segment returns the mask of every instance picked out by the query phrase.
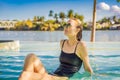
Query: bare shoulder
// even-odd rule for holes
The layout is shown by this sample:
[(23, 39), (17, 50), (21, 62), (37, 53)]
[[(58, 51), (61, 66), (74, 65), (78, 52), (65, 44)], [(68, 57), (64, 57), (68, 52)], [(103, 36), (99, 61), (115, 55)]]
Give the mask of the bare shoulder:
[(60, 46), (62, 49), (62, 45), (64, 41), (64, 40), (61, 40), (60, 42)]
[(84, 57), (85, 56), (89, 53), (87, 53), (87, 49), (85, 41), (80, 41), (77, 47), (77, 54), (82, 60)]
[(64, 40), (60, 40), (60, 44), (62, 44)]
[(86, 42), (84, 41), (80, 41), (78, 45), (79, 48), (86, 48), (87, 46), (86, 47)]

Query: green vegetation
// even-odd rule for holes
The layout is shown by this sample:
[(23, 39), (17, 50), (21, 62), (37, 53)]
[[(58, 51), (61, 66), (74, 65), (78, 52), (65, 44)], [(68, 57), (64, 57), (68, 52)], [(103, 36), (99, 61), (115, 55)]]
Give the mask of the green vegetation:
[[(58, 13), (54, 13), (54, 11), (52, 10), (50, 10), (48, 16), (51, 18), (47, 20), (46, 20), (44, 16), (34, 16), (33, 19), (29, 19), (21, 21), (17, 20), (13, 20), (16, 21), (17, 21), (15, 25), (15, 27), (5, 29), (8, 30), (16, 30), (20, 31), (23, 30), (27, 31), (28, 30), (43, 31), (58, 31), (58, 30), (62, 31), (64, 28), (64, 24), (66, 24), (66, 20), (68, 19), (75, 18), (80, 19), (78, 20), (82, 21), (84, 31), (85, 30), (91, 30), (92, 26), (92, 22), (84, 22), (84, 16), (77, 13), (73, 13), (75, 12), (73, 10), (69, 10), (67, 14), (66, 14), (63, 12)], [(96, 25), (96, 29), (99, 30), (107, 30), (112, 26), (112, 22), (110, 21), (114, 21), (114, 23), (119, 24), (120, 24), (120, 18), (118, 18), (115, 16), (113, 16), (112, 20), (111, 18), (107, 18), (105, 17), (102, 19), (98, 21), (97, 21)]]
[(117, 2), (120, 2), (120, 0), (117, 0)]
[(44, 31), (48, 31), (63, 30), (64, 28), (64, 26), (62, 25), (66, 24), (66, 19), (74, 18), (78, 18), (79, 19), (84, 23), (84, 16), (82, 15), (80, 15), (76, 13), (75, 12), (75, 15), (73, 10), (69, 10), (67, 14), (66, 14), (63, 12), (58, 13), (54, 13), (54, 11), (52, 10), (50, 10), (48, 16), (51, 18), (47, 20), (46, 21), (44, 16), (34, 16), (34, 18), (32, 20), (30, 19), (25, 20), (21, 21), (17, 21), (17, 23), (16, 23), (14, 28), (6, 29), (7, 30), (19, 30), (17, 31), (24, 30), (31, 30)]

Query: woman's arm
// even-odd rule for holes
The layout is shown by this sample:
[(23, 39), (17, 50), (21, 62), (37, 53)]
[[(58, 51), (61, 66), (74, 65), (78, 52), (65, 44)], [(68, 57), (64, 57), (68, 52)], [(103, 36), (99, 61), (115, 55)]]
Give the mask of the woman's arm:
[(83, 61), (83, 63), (85, 71), (87, 71), (91, 74), (93, 74), (93, 71), (91, 67), (89, 62), (89, 58), (86, 45), (85, 42), (80, 42), (80, 44), (78, 46), (78, 54)]

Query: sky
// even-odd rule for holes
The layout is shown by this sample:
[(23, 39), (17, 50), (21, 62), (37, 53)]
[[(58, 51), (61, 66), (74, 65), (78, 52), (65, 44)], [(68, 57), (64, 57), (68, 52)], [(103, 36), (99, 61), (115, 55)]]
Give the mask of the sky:
[[(93, 4), (93, 1), (95, 0), (0, 0), (0, 20), (12, 20), (16, 19), (21, 20), (27, 20), (28, 18), (33, 19), (34, 16), (45, 16), (45, 19), (49, 19), (49, 12), (51, 9), (55, 13), (65, 12), (67, 15), (67, 12), (71, 9), (76, 13), (77, 13), (84, 16), (84, 20), (87, 21), (92, 21)], [(120, 3), (117, 3), (116, 0), (97, 0), (97, 20), (99, 20), (103, 18), (104, 17), (110, 17), (115, 15), (120, 16)]]

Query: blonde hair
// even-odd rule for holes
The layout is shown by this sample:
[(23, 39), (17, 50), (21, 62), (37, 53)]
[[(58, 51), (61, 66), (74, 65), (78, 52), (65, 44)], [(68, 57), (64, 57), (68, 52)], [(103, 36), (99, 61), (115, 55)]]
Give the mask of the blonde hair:
[(77, 33), (76, 37), (78, 41), (81, 41), (82, 37), (82, 29), (83, 31), (82, 22), (78, 19), (74, 18), (71, 20), (73, 20), (78, 24), (76, 25), (78, 29), (79, 27), (80, 29), (78, 33)]

